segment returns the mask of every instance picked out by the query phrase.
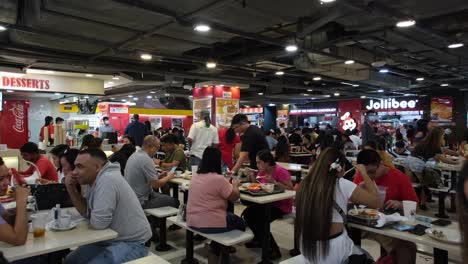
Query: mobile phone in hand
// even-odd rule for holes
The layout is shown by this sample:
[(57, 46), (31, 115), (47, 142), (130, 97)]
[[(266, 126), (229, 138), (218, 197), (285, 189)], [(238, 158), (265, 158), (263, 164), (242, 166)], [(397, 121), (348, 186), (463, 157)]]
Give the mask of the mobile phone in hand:
[(177, 166), (173, 166), (170, 171), (170, 173), (175, 172), (175, 171), (177, 168)]

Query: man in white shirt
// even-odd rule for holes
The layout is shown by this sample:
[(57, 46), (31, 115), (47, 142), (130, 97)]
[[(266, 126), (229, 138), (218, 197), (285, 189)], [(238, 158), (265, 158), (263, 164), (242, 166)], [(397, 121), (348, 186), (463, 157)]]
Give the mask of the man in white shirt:
[(216, 147), (219, 143), (218, 132), (216, 127), (211, 124), (210, 114), (209, 110), (204, 109), (200, 113), (199, 122), (194, 123), (191, 127), (188, 136), (188, 140), (190, 147), (190, 158), (189, 162), (190, 166), (196, 165), (198, 166), (200, 164), (204, 150), (210, 146)]
[(357, 148), (360, 148), (361, 144), (362, 146), (362, 141), (358, 134), (359, 134), (359, 131), (356, 129), (355, 129), (351, 131), (351, 135), (349, 137), (353, 143)]

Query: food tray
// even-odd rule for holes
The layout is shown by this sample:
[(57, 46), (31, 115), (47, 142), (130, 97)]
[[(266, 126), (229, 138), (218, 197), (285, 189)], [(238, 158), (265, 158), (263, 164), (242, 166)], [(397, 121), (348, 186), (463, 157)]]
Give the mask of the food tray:
[(284, 190), (276, 186), (275, 185), (275, 190), (274, 188), (273, 192), (269, 193), (263, 190), (258, 191), (256, 192), (252, 192), (247, 189), (241, 189), (240, 192), (246, 194), (253, 196), (258, 196), (256, 197), (263, 196), (271, 195), (281, 193), (285, 192), (284, 191)]

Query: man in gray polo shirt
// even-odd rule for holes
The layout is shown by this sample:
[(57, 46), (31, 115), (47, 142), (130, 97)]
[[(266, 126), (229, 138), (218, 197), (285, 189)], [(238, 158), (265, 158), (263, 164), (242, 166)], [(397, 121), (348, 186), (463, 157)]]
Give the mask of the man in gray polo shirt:
[(152, 158), (159, 149), (160, 145), (159, 139), (154, 136), (150, 135), (145, 137), (141, 148), (131, 155), (126, 164), (125, 171), (125, 178), (136, 194), (141, 204), (144, 209), (157, 208), (167, 206), (178, 208), (180, 203), (179, 201), (167, 195), (153, 191), (153, 188), (156, 189), (160, 188), (165, 185), (168, 181), (174, 177), (174, 173), (170, 173), (164, 172), (160, 174), (157, 173), (154, 162)]
[[(148, 254), (148, 248), (143, 244), (151, 238), (151, 228), (135, 194), (122, 176), (119, 165), (108, 162), (105, 153), (99, 149), (88, 149), (80, 152), (75, 161), (75, 168), (70, 177), (66, 177), (66, 187), (73, 203), (78, 212), (89, 220), (90, 226), (95, 229), (105, 229), (109, 228), (119, 233), (116, 239), (82, 246), (68, 255), (65, 262), (69, 264), (82, 263), (122, 263), (143, 257)], [(77, 189), (77, 184), (86, 185), (85, 199)]]

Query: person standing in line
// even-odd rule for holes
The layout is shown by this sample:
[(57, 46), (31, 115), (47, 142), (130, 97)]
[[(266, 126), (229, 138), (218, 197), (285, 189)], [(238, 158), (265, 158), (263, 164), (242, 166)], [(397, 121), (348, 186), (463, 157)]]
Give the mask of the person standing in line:
[(188, 136), (188, 140), (190, 147), (190, 153), (189, 166), (197, 165), (198, 166), (201, 162), (202, 156), (205, 149), (210, 146), (217, 147), (219, 143), (219, 140), (217, 128), (211, 124), (210, 114), (209, 110), (204, 109), (200, 113), (199, 119), (200, 121), (193, 124), (190, 129)]
[(124, 133), (133, 137), (135, 141), (135, 145), (141, 147), (144, 138), (147, 134), (147, 130), (146, 126), (142, 123), (139, 122), (139, 116), (138, 114), (134, 114), (131, 122), (125, 129)]
[(377, 118), (377, 116), (375, 112), (371, 110), (370, 110), (366, 112), (364, 124), (363, 122), (362, 126), (362, 130), (361, 128), (362, 136), (362, 140), (361, 144), (364, 145), (369, 141), (377, 140), (376, 139), (376, 134), (374, 128), (374, 124)]
[(257, 169), (256, 157), (257, 153), (261, 150), (269, 150), (268, 144), (264, 134), (257, 126), (250, 125), (248, 121), (247, 116), (243, 114), (237, 114), (232, 118), (231, 126), (237, 134), (243, 134), (242, 140), (241, 151), (238, 159), (232, 170), (236, 174), (245, 162), (250, 162), (250, 168)]
[(110, 125), (110, 122), (108, 117), (106, 116), (102, 118), (103, 124), (104, 125), (100, 127), (99, 132), (99, 137), (103, 138), (103, 133), (110, 133), (115, 132), (114, 128)]
[[(66, 177), (65, 184), (74, 206), (80, 214), (88, 219), (91, 228), (98, 230), (110, 228), (118, 234), (116, 239), (81, 246), (66, 256), (65, 263), (69, 264), (88, 263), (122, 263), (147, 256), (148, 248), (144, 245), (151, 237), (151, 227), (135, 194), (129, 185), (121, 175), (119, 165), (108, 162), (106, 155), (101, 149), (87, 149), (80, 152), (75, 161), (75, 168), (72, 173), (71, 177)], [(86, 192), (84, 198), (77, 188), (79, 184), (86, 185)]]

